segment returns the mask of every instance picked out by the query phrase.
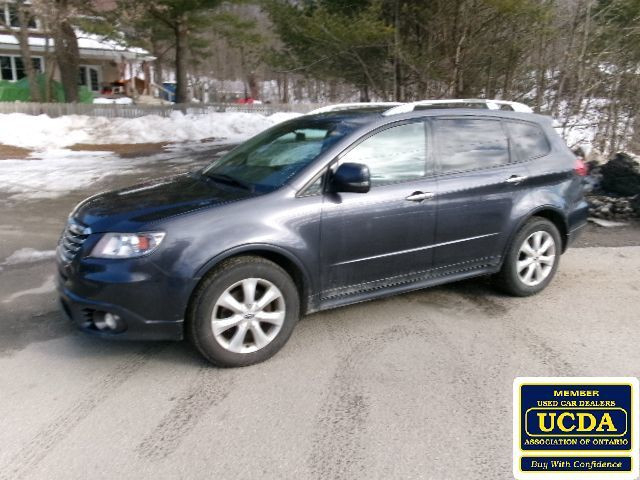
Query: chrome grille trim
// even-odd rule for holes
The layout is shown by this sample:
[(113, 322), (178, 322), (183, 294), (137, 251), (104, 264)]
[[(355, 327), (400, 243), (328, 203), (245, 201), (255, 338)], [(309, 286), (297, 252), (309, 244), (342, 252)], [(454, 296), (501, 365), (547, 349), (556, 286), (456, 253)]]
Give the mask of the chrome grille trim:
[(78, 244), (82, 244), (86, 236), (80, 235), (75, 234), (71, 232), (68, 232), (68, 234), (65, 238), (70, 242)]
[(67, 263), (72, 261), (80, 250), (85, 240), (91, 232), (91, 229), (80, 224), (73, 219), (69, 219), (60, 239), (58, 251), (60, 258)]

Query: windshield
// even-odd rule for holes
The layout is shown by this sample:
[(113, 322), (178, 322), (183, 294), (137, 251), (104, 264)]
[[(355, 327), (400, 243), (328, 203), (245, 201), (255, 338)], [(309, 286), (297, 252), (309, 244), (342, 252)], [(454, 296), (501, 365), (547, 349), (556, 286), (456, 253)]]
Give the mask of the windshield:
[(265, 192), (277, 189), (336, 142), (342, 138), (352, 129), (346, 124), (335, 121), (299, 120), (274, 127), (254, 137), (214, 162), (203, 170), (203, 174), (215, 181), (254, 191)]

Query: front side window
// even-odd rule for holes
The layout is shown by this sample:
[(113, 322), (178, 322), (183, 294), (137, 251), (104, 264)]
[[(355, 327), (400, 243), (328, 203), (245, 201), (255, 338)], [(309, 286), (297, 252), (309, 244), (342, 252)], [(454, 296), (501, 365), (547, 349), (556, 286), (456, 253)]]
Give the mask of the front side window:
[(499, 120), (458, 118), (456, 119), (440, 119), (435, 122), (435, 131), (438, 147), (439, 167), (441, 173), (457, 172), (499, 166), (509, 163), (509, 148), (506, 135)]
[(203, 175), (210, 177), (212, 180), (259, 192), (271, 191), (280, 187), (336, 142), (352, 131), (354, 127), (348, 124), (331, 121), (318, 121), (298, 120), (274, 127), (256, 136), (213, 163), (203, 171)]
[(526, 160), (546, 155), (550, 149), (549, 143), (544, 133), (540, 127), (533, 124), (518, 122), (506, 122), (513, 147), (520, 160)]
[(423, 122), (415, 122), (389, 128), (373, 135), (360, 143), (342, 157), (341, 163), (349, 162), (364, 164), (369, 167), (372, 186), (418, 179), (424, 177), (426, 170), (426, 147), (425, 128)]

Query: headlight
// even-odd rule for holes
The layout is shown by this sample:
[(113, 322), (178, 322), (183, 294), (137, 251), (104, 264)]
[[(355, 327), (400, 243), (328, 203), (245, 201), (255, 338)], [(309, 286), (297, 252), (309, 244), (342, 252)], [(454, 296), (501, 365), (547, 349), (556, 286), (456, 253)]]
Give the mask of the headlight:
[(104, 258), (129, 258), (142, 256), (150, 253), (156, 249), (165, 237), (165, 233), (159, 232), (151, 233), (139, 233), (135, 234), (129, 233), (108, 233), (103, 236), (93, 249), (91, 253), (91, 257)]

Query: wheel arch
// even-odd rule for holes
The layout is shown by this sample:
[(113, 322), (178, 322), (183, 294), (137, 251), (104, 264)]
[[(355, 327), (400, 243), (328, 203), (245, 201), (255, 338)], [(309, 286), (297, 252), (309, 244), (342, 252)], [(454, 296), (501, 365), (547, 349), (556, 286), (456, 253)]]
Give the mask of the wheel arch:
[(313, 291), (313, 285), (308, 270), (300, 260), (294, 255), (288, 251), (277, 246), (266, 244), (250, 244), (236, 247), (219, 254), (211, 259), (201, 267), (197, 272), (196, 278), (197, 280), (192, 287), (189, 296), (186, 308), (189, 309), (194, 295), (202, 281), (219, 266), (222, 262), (231, 258), (243, 256), (255, 256), (264, 258), (271, 261), (281, 267), (291, 276), (300, 296), (300, 305), (302, 313), (308, 313), (315, 310), (315, 306), (311, 300)]
[(507, 241), (501, 258), (504, 259), (515, 237), (527, 221), (534, 217), (540, 217), (548, 220), (555, 225), (560, 234), (562, 244), (561, 247), (562, 254), (566, 251), (568, 240), (568, 225), (566, 216), (561, 209), (551, 205), (543, 205), (529, 212), (520, 219), (515, 228), (511, 231), (508, 242)]
[(562, 243), (562, 253), (564, 253), (567, 247), (568, 239), (568, 223), (566, 217), (563, 212), (558, 209), (548, 207), (546, 208), (542, 207), (529, 217), (535, 216), (547, 219), (556, 226), (560, 234)]

